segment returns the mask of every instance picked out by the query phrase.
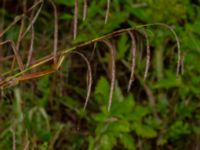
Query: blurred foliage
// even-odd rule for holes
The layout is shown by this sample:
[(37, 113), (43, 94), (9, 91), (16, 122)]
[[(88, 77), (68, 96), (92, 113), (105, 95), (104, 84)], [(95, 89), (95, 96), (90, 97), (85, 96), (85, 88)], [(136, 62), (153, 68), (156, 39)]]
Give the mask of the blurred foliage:
[[(94, 68), (94, 83), (90, 100), (86, 111), (83, 110), (84, 99), (86, 94), (85, 81), (85, 67), (78, 57), (70, 56), (64, 64), (61, 70), (55, 74), (46, 76), (39, 79), (25, 82), (15, 87), (4, 90), (1, 95), (0, 106), (1, 111), (0, 116), (0, 149), (4, 150), (8, 150), (12, 149), (14, 140), (17, 149), (26, 149), (24, 148), (44, 150), (50, 149), (69, 150), (79, 149), (98, 150), (126, 149), (128, 150), (175, 149), (179, 150), (200, 149), (200, 88), (199, 90), (200, 80), (199, 74), (200, 58), (200, 2), (197, 0), (168, 0), (164, 1), (154, 0), (111, 0), (111, 6), (107, 25), (104, 22), (107, 0), (97, 0), (89, 1), (87, 19), (82, 22), (82, 8), (83, 0), (79, 0), (79, 10), (78, 35), (76, 40), (72, 40), (74, 0), (54, 0), (58, 9), (59, 17), (59, 48), (62, 49), (81, 42), (87, 41), (115, 30), (138, 25), (158, 22), (162, 22), (171, 26), (177, 34), (181, 42), (181, 49), (184, 60), (184, 74), (177, 77), (175, 72), (176, 62), (176, 43), (174, 38), (169, 31), (162, 27), (146, 27), (142, 30), (135, 32), (137, 45), (136, 78), (129, 93), (127, 90), (128, 80), (130, 72), (129, 68), (131, 63), (129, 50), (131, 46), (131, 41), (125, 34), (113, 39), (117, 49), (117, 55), (116, 59), (117, 69), (117, 78), (116, 85), (113, 97), (113, 103), (109, 113), (107, 109), (110, 86), (109, 78), (107, 74), (108, 70), (103, 69), (109, 62), (109, 57), (105, 47), (98, 43), (95, 52), (98, 56), (93, 59), (91, 63)], [(45, 56), (52, 48), (53, 44), (53, 14), (49, 9), (50, 5), (46, 1), (42, 12), (35, 24), (35, 48), (39, 50), (35, 52), (35, 58)], [(1, 28), (7, 26), (19, 11), (17, 6), (21, 7), (21, 1), (7, 1), (8, 6), (0, 7), (0, 16), (5, 21), (1, 23)], [(146, 32), (150, 40), (150, 46), (152, 55), (149, 74), (146, 81), (142, 80), (145, 61), (143, 58), (145, 54), (145, 39), (141, 32)], [(6, 33), (4, 39), (11, 39), (16, 41), (19, 31), (21, 25), (17, 24)], [(83, 49), (83, 52), (89, 57), (93, 51), (93, 47), (87, 46), (87, 51)], [(27, 48), (27, 42), (24, 41), (23, 46)], [(10, 7), (16, 5), (16, 11)], [(33, 5), (31, 1), (27, 4)], [(20, 52), (25, 53), (25, 49)]]

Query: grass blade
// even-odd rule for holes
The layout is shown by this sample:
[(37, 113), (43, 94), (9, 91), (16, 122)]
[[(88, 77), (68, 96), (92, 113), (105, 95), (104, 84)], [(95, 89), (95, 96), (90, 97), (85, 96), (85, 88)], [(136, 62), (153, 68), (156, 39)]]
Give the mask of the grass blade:
[(19, 53), (16, 48), (15, 43), (11, 40), (6, 40), (8, 41), (1, 42), (0, 45), (4, 45), (5, 44), (10, 43), (11, 46), (15, 56), (20, 69), (22, 72), (24, 70), (24, 66), (20, 55), (19, 54)]
[(21, 38), (23, 38), (29, 31), (33, 25), (36, 21), (40, 13), (43, 6), (43, 1), (44, 0), (40, 1), (39, 5), (41, 2), (41, 4), (35, 15), (32, 20), (28, 27), (27, 27), (25, 31), (22, 35)]
[(31, 29), (31, 38), (29, 50), (28, 55), (27, 64), (26, 62), (26, 67), (28, 67), (31, 63), (31, 61), (33, 53), (34, 43), (35, 35), (34, 26), (32, 26)]

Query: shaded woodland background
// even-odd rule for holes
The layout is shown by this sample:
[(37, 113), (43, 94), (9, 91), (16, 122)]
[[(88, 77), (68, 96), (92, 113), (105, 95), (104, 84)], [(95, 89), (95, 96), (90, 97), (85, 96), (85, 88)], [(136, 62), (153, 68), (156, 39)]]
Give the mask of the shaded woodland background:
[[(107, 112), (111, 81), (112, 67), (109, 49), (103, 42), (93, 43), (75, 50), (87, 57), (91, 65), (93, 81), (90, 98), (86, 110), (83, 109), (87, 93), (88, 68), (84, 60), (78, 55), (72, 53), (67, 55), (59, 70), (51, 74), (35, 79), (20, 81), (20, 83), (10, 82), (7, 88), (1, 88), (0, 111), (0, 149), (4, 150), (17, 149), (45, 150), (49, 149), (68, 150), (119, 150), (126, 149), (151, 150), (155, 149), (160, 150), (200, 150), (200, 144), (200, 68), (200, 2), (196, 0), (168, 0), (164, 1), (148, 0), (111, 0), (109, 12), (107, 16), (107, 0), (96, 0), (88, 1), (87, 13), (84, 21), (84, 0), (78, 0), (78, 14), (74, 16), (74, 0), (55, 0), (51, 1), (23, 0), (0, 0), (0, 41), (13, 40), (18, 54), (20, 56), (24, 67), (29, 67), (40, 59), (53, 54), (55, 43), (55, 6), (58, 20), (57, 45), (59, 51), (121, 29), (159, 22), (170, 26), (177, 34), (181, 45), (181, 67), (182, 75), (176, 75), (177, 55), (177, 43), (171, 31), (163, 26), (147, 26), (133, 30), (136, 44), (136, 62), (134, 79), (130, 91), (127, 92), (131, 70), (131, 53), (132, 41), (129, 35), (124, 33), (105, 40), (110, 42), (116, 51), (115, 59), (116, 71), (115, 89), (113, 94), (111, 110)], [(12, 47), (8, 44), (0, 44), (0, 81), (4, 81), (7, 77), (17, 74), (16, 67), (20, 67)], [(54, 64), (53, 60), (41, 66), (32, 69), (27, 73), (35, 73), (51, 69)], [(149, 46), (151, 52), (150, 57), (149, 69), (146, 80), (143, 79), (146, 62), (146, 48)], [(74, 40), (74, 17), (77, 17), (77, 35)], [(11, 27), (8, 26), (20, 17), (18, 16), (26, 12), (22, 19), (18, 21)], [(31, 22), (33, 23), (27, 33), (22, 37)], [(34, 16), (38, 15), (33, 24)], [(27, 12), (32, 7), (34, 8)], [(6, 32), (2, 33), (8, 28)]]

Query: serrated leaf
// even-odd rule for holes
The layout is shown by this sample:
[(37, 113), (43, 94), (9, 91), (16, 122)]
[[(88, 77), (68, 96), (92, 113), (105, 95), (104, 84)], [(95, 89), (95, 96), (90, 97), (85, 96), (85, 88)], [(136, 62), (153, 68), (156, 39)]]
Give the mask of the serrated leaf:
[(160, 146), (161, 146), (167, 143), (168, 142), (167, 138), (159, 138), (157, 142), (157, 145)]
[(120, 88), (118, 84), (116, 84), (113, 95), (113, 100), (119, 102), (120, 102), (124, 101), (124, 97)]
[(175, 74), (172, 74), (172, 73), (168, 71), (167, 73), (167, 77), (164, 77), (166, 78), (160, 80), (156, 83), (153, 85), (152, 86), (153, 89), (158, 89), (162, 88), (167, 89), (175, 87), (180, 87), (182, 85), (182, 81), (181, 78), (177, 78)]
[(130, 132), (130, 125), (128, 121), (126, 120), (118, 120), (120, 121), (116, 121), (110, 124), (108, 128), (108, 130), (112, 131), (113, 133), (117, 133), (117, 134), (121, 132), (128, 133), (126, 132)]
[(67, 6), (73, 6), (74, 4), (74, 0), (66, 0), (68, 1), (64, 0), (56, 0), (54, 1), (58, 4), (61, 4)]
[(117, 59), (121, 60), (124, 59), (125, 55), (125, 54), (130, 46), (130, 44), (128, 42), (128, 37), (124, 35), (120, 36), (120, 39), (118, 41), (117, 48), (118, 52), (117, 55)]
[(38, 129), (37, 134), (38, 137), (43, 141), (49, 141), (51, 137), (51, 133), (49, 131), (45, 130), (42, 128), (40, 129)]
[(97, 85), (96, 85), (94, 94), (96, 95), (96, 99), (99, 101), (100, 100), (108, 100), (109, 94), (109, 90), (110, 90), (108, 81), (107, 81), (105, 77), (102, 76), (98, 81)]
[(178, 139), (183, 135), (189, 134), (191, 131), (188, 123), (186, 123), (181, 120), (178, 120), (174, 122), (170, 127), (168, 133), (169, 137), (176, 140)]
[(64, 13), (66, 14), (61, 15), (60, 18), (60, 19), (65, 20), (72, 20), (73, 18), (74, 17), (70, 14)]
[(100, 148), (98, 149), (105, 150), (112, 150), (112, 149), (116, 142), (116, 138), (115, 138), (111, 135), (104, 134), (100, 140)]
[(142, 119), (144, 117), (151, 112), (150, 108), (142, 106), (138, 106), (140, 105), (136, 106), (132, 114), (132, 120), (138, 122), (140, 122)]
[(120, 137), (120, 141), (123, 145), (125, 149), (126, 148), (128, 150), (136, 150), (136, 148), (133, 137), (129, 134), (120, 134), (119, 139)]
[(157, 132), (152, 128), (146, 125), (144, 125), (140, 123), (135, 123), (134, 122), (133, 127), (137, 135), (142, 137), (145, 138), (153, 138), (157, 136)]
[[(132, 94), (130, 94), (126, 97), (124, 97), (124, 99), (122, 102), (118, 102), (118, 101), (114, 99), (114, 100), (111, 110), (111, 114), (114, 115), (123, 115), (128, 119), (130, 115), (130, 118), (132, 118), (132, 117), (131, 113), (135, 105), (135, 102), (133, 97)], [(124, 107), (121, 107), (122, 106)]]

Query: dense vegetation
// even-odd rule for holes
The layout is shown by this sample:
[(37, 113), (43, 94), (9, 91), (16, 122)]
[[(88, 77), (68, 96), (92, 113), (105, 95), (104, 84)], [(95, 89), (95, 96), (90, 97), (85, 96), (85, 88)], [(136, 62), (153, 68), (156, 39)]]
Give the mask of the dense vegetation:
[[(200, 2), (196, 0), (167, 0), (163, 1), (149, 0), (94, 0), (88, 1), (87, 8), (83, 0), (46, 0), (42, 1), (16, 0), (0, 0), (0, 85), (1, 89), (0, 98), (0, 150), (18, 149), (23, 150), (34, 149), (45, 150), (49, 149), (68, 150), (109, 150), (113, 149), (120, 150), (124, 149), (133, 150), (137, 149), (144, 150), (162, 149), (167, 150), (200, 150), (200, 144), (200, 68)], [(132, 85), (131, 87), (129, 77), (133, 71), (133, 50), (134, 46), (136, 50), (134, 76), (131, 77)], [(113, 99), (110, 110), (108, 112), (109, 100)], [(128, 32), (124, 32), (123, 29), (134, 27)], [(84, 105), (89, 95), (89, 100), (85, 109)], [(92, 80), (91, 95), (88, 91), (90, 86)], [(177, 76), (177, 61), (180, 66)], [(98, 37), (109, 34), (111, 35), (98, 39)], [(179, 52), (179, 40), (180, 44), (181, 56)], [(42, 62), (50, 57), (50, 61)], [(90, 41), (82, 46), (79, 44)], [(72, 53), (67, 52), (73, 47)], [(149, 48), (151, 53), (146, 54)], [(96, 38), (95, 42), (91, 40)], [(150, 62), (147, 61), (150, 56)], [(114, 89), (112, 94), (112, 85)]]

